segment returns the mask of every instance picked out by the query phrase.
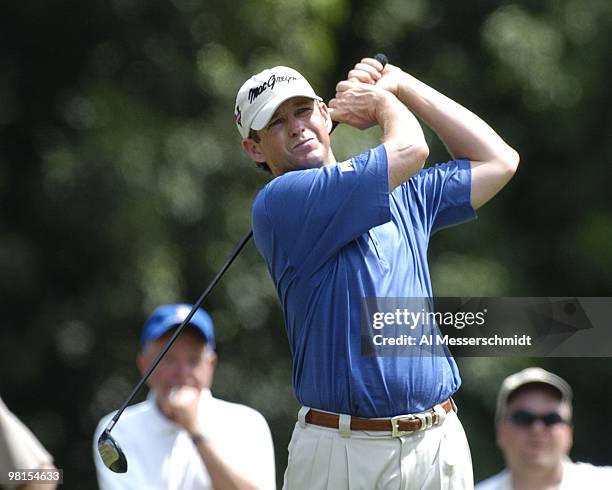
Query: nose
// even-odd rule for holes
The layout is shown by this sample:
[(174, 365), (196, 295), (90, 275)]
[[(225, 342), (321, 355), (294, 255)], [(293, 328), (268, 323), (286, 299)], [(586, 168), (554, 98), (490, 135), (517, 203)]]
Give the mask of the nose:
[(190, 379), (192, 375), (193, 369), (189, 362), (183, 361), (177, 364), (176, 368), (175, 375), (180, 384), (185, 384)]
[(535, 432), (540, 432), (545, 431), (547, 427), (544, 422), (540, 419), (535, 419), (537, 420), (534, 420), (531, 426), (531, 430)]
[(288, 119), (288, 130), (290, 137), (294, 137), (298, 135), (305, 130), (304, 128), (302, 120), (292, 115), (290, 115)]

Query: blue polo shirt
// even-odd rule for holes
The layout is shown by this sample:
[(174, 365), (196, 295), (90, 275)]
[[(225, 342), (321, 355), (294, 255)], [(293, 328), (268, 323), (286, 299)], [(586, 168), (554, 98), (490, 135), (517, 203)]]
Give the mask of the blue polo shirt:
[(386, 149), (381, 145), (348, 161), (319, 168), (289, 172), (272, 180), (258, 194), (253, 205), (253, 229), (256, 246), (264, 258), (275, 284), (282, 307), (293, 360), (293, 384), (297, 399), (303, 405), (328, 411), (366, 417), (386, 417), (426, 410), (451, 396), (459, 387), (461, 382), (455, 361), (450, 355), (408, 356), (375, 356), (362, 354), (361, 333), (361, 301), (368, 297), (432, 297), (432, 292), (427, 259), (427, 247), (431, 234), (442, 228), (474, 218), (475, 214), (470, 204), (471, 174), (469, 161), (453, 161), (422, 170), (389, 194)]

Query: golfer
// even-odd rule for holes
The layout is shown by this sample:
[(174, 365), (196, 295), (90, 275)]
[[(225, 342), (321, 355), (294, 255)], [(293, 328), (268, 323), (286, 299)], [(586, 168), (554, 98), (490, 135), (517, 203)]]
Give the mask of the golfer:
[[(362, 355), (361, 322), (362, 300), (367, 297), (432, 297), (426, 247), (433, 232), (475, 218), (475, 211), (500, 191), (516, 172), (519, 156), (477, 115), (396, 67), (367, 58), (356, 64), (336, 89), (336, 98), (327, 106), (298, 71), (279, 66), (258, 73), (244, 83), (236, 96), (235, 119), (244, 150), (256, 164), (270, 171), (274, 178), (256, 195), (252, 213), (254, 238), (275, 283), (283, 311), (293, 359), (293, 383), (297, 398), (302, 405), (291, 441), (284, 487), (290, 489), (466, 489), (474, 487), (469, 446), (451, 398), (461, 384), (456, 364), (450, 354), (439, 356), (391, 355)], [(334, 120), (362, 129), (378, 124), (382, 130), (381, 145), (338, 163), (330, 146), (330, 131)], [(422, 170), (429, 151), (416, 115), (437, 133), (455, 160)]]

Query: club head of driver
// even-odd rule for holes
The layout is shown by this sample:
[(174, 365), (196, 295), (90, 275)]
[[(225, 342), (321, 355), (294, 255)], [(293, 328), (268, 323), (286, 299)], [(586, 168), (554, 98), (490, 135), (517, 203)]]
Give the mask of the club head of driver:
[(110, 434), (109, 430), (105, 430), (100, 436), (98, 440), (98, 451), (105, 465), (112, 471), (116, 473), (125, 473), (127, 470), (127, 460), (121, 448), (114, 438)]

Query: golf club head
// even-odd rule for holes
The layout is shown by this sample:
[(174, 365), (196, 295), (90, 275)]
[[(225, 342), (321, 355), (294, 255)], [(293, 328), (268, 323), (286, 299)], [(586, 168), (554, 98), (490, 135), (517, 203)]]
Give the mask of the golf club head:
[(112, 471), (116, 473), (125, 473), (127, 470), (127, 460), (121, 448), (113, 437), (112, 437), (107, 428), (100, 436), (98, 440), (98, 451), (105, 465)]

